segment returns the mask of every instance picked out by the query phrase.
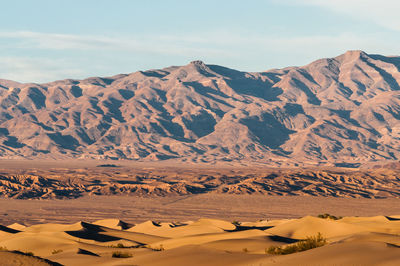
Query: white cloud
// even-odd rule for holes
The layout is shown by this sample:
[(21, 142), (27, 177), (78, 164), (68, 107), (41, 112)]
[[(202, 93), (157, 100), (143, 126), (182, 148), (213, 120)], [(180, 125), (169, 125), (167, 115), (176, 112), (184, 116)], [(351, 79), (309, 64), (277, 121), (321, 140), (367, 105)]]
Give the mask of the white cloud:
[[(344, 33), (337, 35), (327, 35), (289, 36), (290, 37), (260, 35), (240, 32), (198, 32), (194, 34), (175, 35), (171, 34), (167, 35), (145, 35), (133, 37), (131, 36), (89, 36), (62, 34), (55, 34), (23, 31), (21, 32), (0, 32), (0, 39), (13, 39), (13, 47), (21, 50), (26, 49), (65, 50), (77, 51), (81, 50), (88, 51), (97, 51), (143, 53), (157, 54), (165, 56), (196, 56), (200, 57), (231, 58), (239, 57), (243, 54), (280, 51), (282, 52), (286, 51), (290, 52), (294, 50), (299, 53), (305, 51), (310, 48), (316, 49), (327, 48), (335, 48), (335, 50), (364, 49), (374, 48), (379, 46), (386, 47), (390, 44), (381, 40), (374, 35), (358, 35), (350, 33)], [(316, 0), (301, 0), (304, 2), (316, 2)]]
[[(195, 43), (201, 43), (201, 38), (189, 38), (177, 36), (160, 35), (143, 35), (134, 37), (108, 36), (61, 34), (24, 31), (16, 32), (0, 32), (0, 39), (13, 39), (16, 43), (13, 44), (14, 47), (21, 49), (29, 48), (51, 50), (101, 50), (137, 52), (156, 53), (170, 55), (195, 54), (197, 53), (220, 54), (225, 52), (222, 50), (216, 50), (212, 48), (202, 48), (192, 44)], [(192, 46), (184, 45), (181, 41), (191, 42)]]
[[(240, 32), (199, 32), (190, 34), (131, 36), (88, 36), (61, 34), (54, 34), (23, 31), (25, 32), (0, 32), (0, 45), (8, 45), (7, 49), (0, 49), (0, 78), (10, 79), (25, 82), (45, 82), (68, 78), (83, 78), (89, 76), (104, 75), (113, 75), (122, 72), (128, 73), (149, 68), (164, 67), (200, 58), (208, 63), (213, 63), (248, 71), (257, 71), (294, 65), (303, 65), (322, 57), (336, 56), (348, 50), (360, 49), (370, 53), (386, 53), (395, 54), (399, 52), (397, 43), (389, 42), (373, 34), (367, 35), (357, 35), (350, 33), (345, 33), (334, 35), (284, 36), (270, 36)], [(58, 52), (56, 53), (43, 53), (43, 49)], [(10, 56), (9, 51), (12, 51), (19, 56)]]
[(400, 1), (396, 0), (280, 0), (286, 3), (317, 6), (331, 10), (335, 12), (343, 14), (366, 21), (369, 21), (391, 30), (400, 31), (400, 18), (399, 14), (400, 6)]
[(71, 62), (61, 59), (37, 58), (23, 57), (0, 56), (1, 67), (0, 70), (0, 78), (8, 79), (20, 82), (44, 82), (53, 81), (59, 79), (73, 78), (84, 74), (83, 70), (78, 68)]
[(17, 41), (16, 45), (20, 48), (31, 47), (35, 48), (48, 49), (62, 50), (69, 49), (91, 49), (94, 47), (110, 45), (112, 43), (112, 39), (96, 36), (86, 36), (63, 34), (56, 34), (36, 32), (26, 31), (18, 31), (16, 32), (0, 32), (0, 38), (13, 39)]

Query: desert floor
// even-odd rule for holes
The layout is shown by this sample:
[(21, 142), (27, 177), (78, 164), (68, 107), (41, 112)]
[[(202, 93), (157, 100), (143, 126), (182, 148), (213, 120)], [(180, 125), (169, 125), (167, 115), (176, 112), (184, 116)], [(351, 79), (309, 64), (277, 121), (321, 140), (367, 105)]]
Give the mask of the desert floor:
[(130, 223), (139, 223), (147, 220), (164, 221), (173, 221), (194, 220), (202, 218), (211, 218), (215, 219), (249, 221), (264, 219), (298, 218), (308, 215), (316, 215), (326, 213), (338, 216), (364, 216), (387, 215), (400, 213), (400, 199), (393, 198), (387, 199), (341, 198), (305, 196), (277, 196), (255, 195), (205, 194), (196, 195), (156, 197), (122, 196), (87, 196), (75, 199), (53, 200), (25, 200), (0, 198), (0, 224), (5, 225), (15, 223), (20, 223), (26, 225), (32, 225), (42, 223), (74, 223), (80, 221), (92, 222), (101, 219), (120, 219)]
[[(178, 167), (167, 165), (157, 167), (145, 164), (128, 165), (123, 163), (117, 167), (98, 167), (98, 162), (87, 163), (79, 162), (58, 162), (2, 161), (0, 165), (1, 196), (0, 201), (0, 265), (249, 265), (400, 265), (400, 200), (397, 196), (398, 170), (388, 169), (369, 170), (317, 169), (272, 169), (256, 167), (252, 169), (244, 167), (229, 168), (211, 167)], [(328, 240), (326, 245), (309, 250), (286, 255), (276, 255), (266, 252), (270, 246), (287, 246), (319, 233)], [(324, 213), (345, 217), (338, 220), (317, 218)], [(336, 184), (342, 196), (332, 196)], [(275, 188), (265, 194), (262, 189), (268, 186)], [(128, 258), (111, 257), (116, 252)], [(280, 191), (278, 195), (273, 194), (278, 187)]]

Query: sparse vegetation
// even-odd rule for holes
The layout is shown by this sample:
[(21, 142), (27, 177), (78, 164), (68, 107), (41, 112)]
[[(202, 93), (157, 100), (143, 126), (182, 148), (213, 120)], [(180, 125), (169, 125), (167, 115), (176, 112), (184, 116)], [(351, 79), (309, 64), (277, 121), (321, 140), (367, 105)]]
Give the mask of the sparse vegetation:
[(0, 246), (0, 251), (9, 251), (14, 252), (28, 256), (35, 256), (33, 252), (27, 251), (23, 252), (25, 251), (15, 250), (10, 250), (6, 247)]
[(109, 245), (109, 247), (114, 248), (129, 248), (122, 243), (117, 243), (117, 245)]
[(149, 247), (154, 251), (164, 251), (165, 250), (162, 244), (160, 244), (159, 247)]
[(123, 244), (124, 243), (117, 243), (116, 245), (112, 244), (113, 245), (108, 245), (108, 247), (113, 248), (141, 248), (146, 247), (150, 248), (148, 246), (144, 245), (141, 244), (128, 246)]
[(338, 220), (342, 218), (342, 217), (339, 216), (339, 217), (332, 215), (331, 215), (327, 213), (323, 214), (320, 214), (316, 217), (324, 219)]
[(117, 258), (129, 258), (133, 256), (131, 253), (125, 252), (116, 251), (112, 253), (112, 257)]
[(61, 249), (54, 249), (52, 252), (52, 254), (57, 254), (63, 252), (63, 250)]
[(246, 248), (243, 248), (243, 252), (247, 253), (248, 252), (250, 251)]
[(122, 243), (118, 243), (116, 247), (119, 248), (125, 248), (124, 244)]
[(233, 223), (232, 224), (236, 226), (240, 226), (241, 224), (241, 222), (235, 220), (231, 222)]
[(318, 233), (316, 236), (312, 236), (308, 237), (304, 240), (302, 240), (293, 244), (288, 245), (281, 247), (283, 246), (271, 246), (264, 251), (268, 254), (279, 255), (284, 255), (303, 251), (323, 246), (327, 243), (327, 240), (320, 234), (322, 233)]

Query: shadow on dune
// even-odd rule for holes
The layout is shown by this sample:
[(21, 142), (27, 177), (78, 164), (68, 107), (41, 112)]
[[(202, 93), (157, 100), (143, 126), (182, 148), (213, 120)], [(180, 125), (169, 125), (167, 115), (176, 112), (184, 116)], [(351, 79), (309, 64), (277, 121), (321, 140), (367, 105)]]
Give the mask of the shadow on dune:
[(4, 231), (5, 232), (14, 234), (17, 233), (21, 232), (21, 231), (10, 228), (6, 226), (0, 225), (0, 231)]
[(271, 228), (274, 226), (260, 226), (262, 227), (254, 226), (244, 226), (238, 225), (240, 226), (236, 226), (236, 228), (232, 230), (225, 230), (223, 231), (230, 232), (236, 232), (241, 231), (252, 230), (256, 229), (257, 230), (263, 230), (261, 231), (266, 230)]
[(97, 254), (84, 249), (79, 248), (77, 254), (80, 254), (87, 255), (101, 257)]
[(277, 242), (281, 242), (289, 244), (298, 242), (300, 240), (291, 238), (275, 235), (271, 235), (273, 236), (268, 236), (266, 237), (272, 240)]
[[(61, 264), (56, 262), (40, 257), (32, 255), (31, 254), (16, 250), (12, 250), (14, 251), (6, 251), (12, 253), (29, 257), (32, 257), (40, 260), (46, 263), (51, 266), (64, 266)], [(27, 264), (18, 264), (19, 265), (29, 265)], [(4, 265), (6, 264), (2, 264), (0, 260), (0, 265)], [(13, 265), (17, 265), (17, 264), (13, 264)], [(40, 265), (42, 265), (41, 263)]]
[(121, 227), (122, 230), (126, 230), (135, 226), (134, 224), (128, 223), (120, 220), (117, 225)]
[(186, 226), (189, 224), (181, 223), (173, 223), (168, 225), (172, 228)]
[(107, 242), (112, 241), (121, 240), (122, 238), (111, 236), (105, 234), (101, 234), (101, 232), (105, 232), (105, 230), (101, 228), (101, 226), (96, 225), (83, 222), (81, 222), (82, 228), (82, 229), (74, 231), (65, 231), (65, 233), (78, 238), (90, 240), (94, 240), (100, 242)]
[(390, 221), (400, 221), (400, 218), (396, 218), (388, 216), (386, 216), (384, 217)]

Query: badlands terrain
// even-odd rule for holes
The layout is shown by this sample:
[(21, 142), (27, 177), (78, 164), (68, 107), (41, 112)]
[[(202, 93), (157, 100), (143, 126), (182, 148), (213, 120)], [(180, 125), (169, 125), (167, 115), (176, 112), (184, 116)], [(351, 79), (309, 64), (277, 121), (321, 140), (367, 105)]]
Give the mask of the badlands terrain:
[(318, 60), (302, 67), (291, 67), (254, 73), (249, 73), (196, 61), (184, 66), (174, 66), (156, 70), (141, 71), (104, 78), (96, 77), (80, 80), (67, 79), (43, 84), (24, 84), (7, 80), (0, 80), (0, 154), (2, 158), (61, 159), (82, 158), (105, 159), (125, 159), (147, 161), (171, 159), (187, 162), (215, 163), (224, 161), (245, 164), (253, 161), (272, 166), (324, 165), (333, 166), (358, 166), (369, 162), (399, 160), (400, 120), (400, 58), (396, 57), (368, 54), (361, 51), (349, 51), (339, 56)]
[(83, 160), (79, 161), (12, 161), (2, 160), (0, 164), (0, 196), (8, 198), (21, 199), (69, 199), (95, 195), (164, 196), (180, 196), (200, 194), (247, 194), (293, 196), (318, 196), (372, 198), (400, 198), (400, 191), (398, 187), (400, 179), (400, 170), (396, 168), (353, 169), (339, 168), (268, 168), (259, 166), (245, 167), (236, 167), (201, 165), (175, 165), (170, 162), (160, 163), (138, 163), (126, 161), (103, 163), (96, 161)]
[(168, 163), (144, 163), (121, 161), (115, 162), (97, 161), (9, 161), (5, 160), (0, 162), (0, 224), (7, 225), (15, 222), (30, 225), (47, 222), (63, 223), (76, 222), (81, 220), (92, 221), (108, 218), (117, 218), (132, 223), (142, 222), (153, 219), (164, 221), (198, 219), (203, 217), (228, 220), (238, 219), (247, 221), (268, 218), (296, 218), (307, 215), (316, 215), (327, 212), (343, 216), (354, 216), (389, 215), (400, 212), (400, 201), (398, 185), (400, 173), (398, 169), (377, 168), (371, 170), (334, 168), (328, 169), (292, 169), (256, 167), (228, 167), (203, 165), (172, 165)]

